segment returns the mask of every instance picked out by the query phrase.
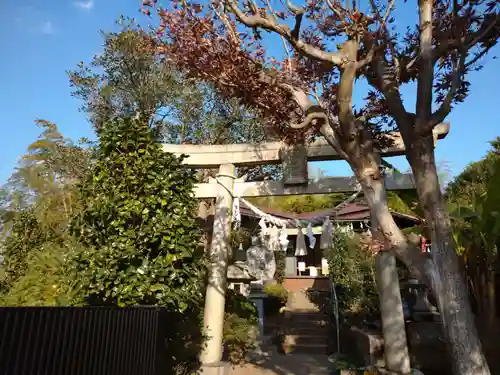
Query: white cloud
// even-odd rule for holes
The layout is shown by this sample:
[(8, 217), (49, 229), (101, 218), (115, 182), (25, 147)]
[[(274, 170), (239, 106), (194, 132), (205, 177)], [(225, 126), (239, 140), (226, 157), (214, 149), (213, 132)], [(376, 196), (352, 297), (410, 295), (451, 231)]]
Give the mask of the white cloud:
[(22, 30), (29, 33), (33, 35), (51, 35), (55, 34), (57, 30), (55, 25), (51, 19), (51, 15), (43, 11), (31, 6), (26, 6), (18, 9), (13, 15), (13, 19), (14, 23), (17, 28), (22, 28)]
[(73, 3), (74, 6), (80, 9), (86, 10), (90, 10), (93, 8), (94, 4), (94, 0), (89, 0), (85, 1), (77, 1)]
[(54, 34), (55, 30), (53, 25), (51, 21), (45, 21), (41, 24), (40, 31), (43, 34), (51, 35), (49, 34)]

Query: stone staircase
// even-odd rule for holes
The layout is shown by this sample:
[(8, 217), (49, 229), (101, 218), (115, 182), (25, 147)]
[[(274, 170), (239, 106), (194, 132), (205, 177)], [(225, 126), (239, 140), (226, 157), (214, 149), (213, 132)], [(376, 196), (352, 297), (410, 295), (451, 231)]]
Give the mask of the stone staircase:
[(285, 353), (290, 353), (327, 354), (329, 347), (329, 325), (328, 316), (326, 312), (319, 309), (317, 305), (313, 304), (309, 299), (305, 291), (297, 291), (289, 294), (286, 317), (284, 343)]

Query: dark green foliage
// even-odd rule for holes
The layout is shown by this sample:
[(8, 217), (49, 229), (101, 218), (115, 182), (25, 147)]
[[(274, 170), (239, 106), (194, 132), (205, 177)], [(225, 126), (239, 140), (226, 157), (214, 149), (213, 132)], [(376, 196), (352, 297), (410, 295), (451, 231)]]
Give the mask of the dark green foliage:
[(200, 232), (195, 222), (196, 201), (192, 192), (195, 177), (193, 172), (183, 167), (181, 158), (163, 152), (147, 122), (139, 118), (117, 118), (101, 128), (95, 161), (88, 177), (80, 186), (81, 213), (72, 221), (72, 232), (84, 246), (71, 260), (68, 278), (79, 280), (73, 303), (80, 304), (129, 306), (134, 305), (164, 305), (169, 311), (169, 335), (166, 339), (166, 357), (173, 374), (189, 374), (196, 366), (202, 338), (200, 333), (203, 299), (204, 261), (200, 240)]
[(498, 285), (495, 281), (500, 258), (499, 247), (500, 249), (500, 196), (498, 192), (500, 188), (500, 137), (491, 142), (492, 148), (482, 160), (472, 163), (447, 186), (446, 197), (454, 230), (453, 234), (458, 253), (464, 262), (469, 284), (473, 293), (473, 307), (483, 323), (492, 321), (495, 316), (495, 293), (498, 297)]
[(224, 343), (226, 348), (228, 359), (232, 364), (239, 364), (245, 362), (249, 351), (254, 347), (256, 341), (258, 328), (258, 316), (257, 311), (253, 303), (246, 297), (231, 290), (227, 290), (226, 295), (226, 300), (224, 324)]
[[(249, 143), (256, 144), (270, 139), (257, 115), (236, 100), (217, 94), (211, 85), (185, 77), (171, 64), (167, 64), (155, 55), (155, 46), (149, 34), (145, 32), (132, 20), (119, 19), (120, 31), (102, 34), (104, 41), (103, 50), (87, 64), (82, 62), (73, 70), (68, 72), (73, 95), (82, 102), (81, 110), (87, 113), (89, 119), (97, 133), (108, 120), (114, 117), (127, 115), (136, 110), (142, 113), (152, 129), (167, 143), (214, 144)], [(262, 179), (266, 177), (279, 178), (281, 166), (238, 167), (238, 175), (247, 175), (249, 180)], [(206, 178), (209, 171), (205, 170), (199, 175)]]
[(150, 35), (136, 28), (133, 22), (122, 23), (122, 29), (118, 32), (102, 33), (104, 41), (103, 51), (94, 57), (89, 64), (80, 63), (76, 69), (68, 72), (71, 86), (73, 90), (72, 95), (81, 100), (81, 109), (88, 113), (90, 120), (96, 131), (100, 132), (101, 127), (110, 119), (116, 116), (127, 116), (131, 111), (138, 110), (147, 117), (151, 125), (162, 127), (161, 121), (155, 122), (157, 115), (163, 117), (162, 109), (173, 104), (177, 98), (182, 87), (179, 77), (167, 64), (162, 64), (152, 53), (154, 47)]
[(342, 193), (331, 193), (333, 194), (316, 195), (284, 196), (268, 197), (252, 198), (248, 200), (252, 203), (264, 208), (270, 208), (282, 212), (288, 212), (297, 214), (316, 211), (317, 210), (328, 209), (334, 207), (348, 198), (352, 194)]
[(234, 228), (231, 232), (230, 243), (232, 251), (229, 259), (230, 263), (234, 262), (234, 261), (238, 260), (238, 255), (245, 252), (240, 250), (240, 245), (242, 249), (247, 249), (251, 244), (251, 236), (254, 235), (250, 229), (243, 227), (238, 228)]
[(492, 148), (482, 160), (472, 163), (449, 184), (446, 191), (447, 201), (455, 229), (455, 239), (457, 243), (457, 249), (460, 254), (464, 253), (466, 257), (473, 257), (486, 258), (493, 268), (494, 257), (498, 252), (495, 245), (500, 235), (500, 222), (498, 214), (500, 210), (500, 201), (498, 192), (500, 184), (500, 136), (491, 143)]
[[(116, 116), (125, 116), (132, 111), (138, 110), (146, 117), (149, 124), (168, 143), (219, 144), (255, 142), (263, 142), (267, 137), (258, 117), (246, 108), (237, 100), (227, 98), (217, 94), (211, 85), (187, 78), (177, 70), (173, 64), (167, 64), (155, 55), (155, 45), (150, 34), (140, 29), (133, 20), (119, 19), (119, 32), (102, 33), (104, 42), (103, 50), (88, 63), (80, 63), (75, 69), (68, 72), (73, 96), (81, 100), (82, 108), (98, 133), (105, 122)], [(242, 168), (242, 173), (249, 173), (251, 178), (266, 172), (275, 172), (276, 166), (263, 168)]]
[(43, 231), (37, 219), (31, 210), (28, 209), (14, 216), (11, 222), (10, 232), (4, 241), (2, 254), (4, 261), (2, 265), (3, 271), (3, 277), (0, 277), (0, 281), (1, 289), (5, 292), (20, 278), (26, 273), (28, 266), (28, 259), (31, 254), (39, 250), (43, 243), (48, 240), (48, 234)]
[(500, 158), (500, 136), (490, 143), (492, 148), (482, 160), (469, 164), (452, 182), (448, 184), (445, 195), (449, 203), (456, 207), (458, 205), (462, 207), (474, 205), (481, 196), (486, 193), (487, 184), (496, 172), (495, 168), (495, 164)]
[(167, 338), (165, 337), (166, 350), (165, 357), (172, 371), (167, 374), (178, 375), (194, 375), (199, 367), (199, 361), (198, 357), (203, 346), (203, 337), (201, 329), (203, 320), (203, 312), (200, 303), (196, 303), (189, 306), (181, 313), (177, 311), (169, 311), (168, 315), (166, 318), (169, 329)]
[(285, 277), (286, 257), (286, 253), (283, 251), (275, 251), (274, 253), (276, 265), (276, 269), (275, 273), (274, 278), (278, 283), (279, 284), (283, 284)]
[(268, 283), (264, 287), (264, 293), (268, 296), (264, 300), (264, 313), (266, 320), (268, 317), (272, 319), (283, 312), (288, 300), (288, 292), (285, 287), (281, 284)]
[(38, 248), (30, 252), (23, 261), (25, 265), (25, 272), (10, 287), (7, 293), (2, 296), (2, 304), (9, 306), (67, 306), (71, 302), (73, 295), (73, 291), (74, 279), (67, 278), (67, 272), (68, 260), (76, 251), (80, 251), (81, 247), (78, 243), (70, 240), (63, 244), (52, 242), (45, 242)]
[(334, 237), (332, 248), (325, 250), (325, 256), (328, 260), (330, 276), (337, 286), (340, 314), (353, 323), (359, 322), (376, 311), (378, 307), (374, 268), (375, 268), (375, 256), (362, 246), (359, 238), (342, 233), (336, 233)]
[[(38, 139), (29, 145), (27, 151), (20, 159), (18, 165), (6, 184), (0, 188), (0, 225), (3, 237), (0, 244), (4, 259), (4, 267), (0, 266), (0, 281), (2, 288), (1, 293), (5, 295), (4, 302), (16, 305), (34, 304), (43, 305), (45, 301), (53, 301), (57, 288), (47, 288), (40, 275), (54, 274), (50, 279), (52, 284), (60, 284), (54, 281), (56, 275), (52, 271), (57, 267), (47, 266), (45, 261), (55, 252), (60, 252), (74, 246), (68, 235), (68, 224), (81, 206), (75, 196), (75, 184), (85, 176), (88, 171), (90, 153), (88, 149), (63, 137), (55, 124), (44, 120), (36, 120), (37, 125), (43, 130)], [(36, 301), (35, 296), (41, 297)]]
[(267, 296), (275, 298), (279, 300), (282, 305), (286, 305), (288, 298), (288, 292), (286, 288), (281, 284), (275, 284), (269, 283), (264, 286), (264, 292)]
[(93, 304), (111, 304), (121, 306), (140, 304), (163, 305), (172, 310), (182, 312), (190, 305), (199, 303), (202, 296), (200, 281), (203, 276), (203, 255), (198, 253), (200, 233), (195, 223), (195, 212), (196, 202), (192, 193), (195, 177), (191, 171), (183, 167), (181, 159), (163, 152), (145, 121), (139, 119), (125, 118), (112, 121), (101, 130), (97, 158), (90, 175), (81, 186), (80, 197), (84, 205), (81, 213), (74, 221), (72, 231), (87, 248), (75, 259), (74, 272), (81, 281), (80, 295)]

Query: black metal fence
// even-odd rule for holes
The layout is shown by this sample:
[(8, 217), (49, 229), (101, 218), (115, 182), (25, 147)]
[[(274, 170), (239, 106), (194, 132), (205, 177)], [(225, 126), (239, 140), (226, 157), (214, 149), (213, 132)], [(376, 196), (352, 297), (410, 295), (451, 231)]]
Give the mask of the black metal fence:
[(145, 375), (170, 374), (165, 367), (165, 338), (167, 333), (165, 322), (166, 313), (162, 308), (148, 307), (120, 308), (93, 307), (29, 307), (25, 308), (0, 308), (0, 375)]

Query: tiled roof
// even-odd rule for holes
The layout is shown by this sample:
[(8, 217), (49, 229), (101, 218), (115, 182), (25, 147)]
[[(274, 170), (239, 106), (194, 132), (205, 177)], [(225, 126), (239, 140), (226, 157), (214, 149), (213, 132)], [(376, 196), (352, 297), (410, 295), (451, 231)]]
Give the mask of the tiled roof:
[(355, 202), (347, 205), (338, 211), (334, 207), (327, 209), (320, 210), (308, 213), (304, 213), (297, 215), (299, 219), (307, 220), (315, 217), (322, 216), (332, 216), (336, 215), (338, 219), (342, 220), (346, 217), (359, 217), (364, 218), (370, 215), (368, 206), (360, 203)]

